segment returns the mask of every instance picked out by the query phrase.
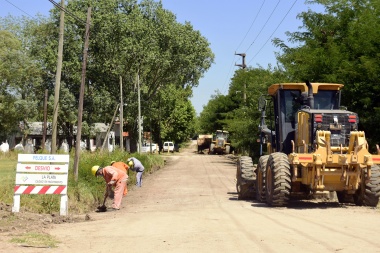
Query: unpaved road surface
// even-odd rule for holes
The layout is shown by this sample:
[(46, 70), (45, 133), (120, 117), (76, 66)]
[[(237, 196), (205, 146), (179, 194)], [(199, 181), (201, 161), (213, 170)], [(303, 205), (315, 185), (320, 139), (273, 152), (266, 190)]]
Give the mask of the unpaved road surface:
[(56, 225), (48, 232), (61, 242), (58, 248), (50, 249), (23, 248), (16, 252), (62, 252), (66, 253), (83, 252), (117, 252), (237, 252), (380, 252), (380, 210), (372, 208), (343, 205), (336, 202), (309, 201), (292, 203), (286, 208), (270, 208), (263, 204), (252, 201), (238, 201), (235, 186), (236, 163), (225, 156), (196, 154), (194, 146), (189, 149), (167, 156), (168, 165), (143, 180), (143, 188), (132, 190), (124, 200), (122, 209), (118, 211), (90, 214), (91, 220), (87, 222), (62, 224)]

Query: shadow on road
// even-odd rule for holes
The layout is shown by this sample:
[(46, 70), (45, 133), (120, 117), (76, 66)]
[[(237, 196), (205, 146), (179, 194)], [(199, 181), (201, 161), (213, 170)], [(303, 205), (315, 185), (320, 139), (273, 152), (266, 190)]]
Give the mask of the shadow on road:
[(295, 200), (297, 201), (292, 201), (285, 207), (272, 207), (267, 205), (266, 203), (262, 203), (254, 201), (255, 202), (251, 205), (254, 207), (258, 207), (277, 208), (298, 209), (322, 209), (341, 208), (345, 208), (353, 205), (347, 204), (342, 204), (338, 202), (324, 201), (315, 200), (311, 201), (307, 200)]
[(343, 204), (336, 201), (326, 200), (320, 200), (316, 199), (310, 200), (291, 200), (286, 207), (273, 207), (269, 206), (265, 203), (260, 202), (253, 199), (251, 199), (239, 200), (238, 197), (237, 192), (227, 192), (228, 195), (234, 195), (229, 198), (229, 200), (234, 201), (250, 202), (252, 207), (267, 208), (279, 208), (296, 209), (294, 210), (301, 209), (320, 209), (343, 208), (356, 207), (356, 205), (354, 204), (347, 203)]

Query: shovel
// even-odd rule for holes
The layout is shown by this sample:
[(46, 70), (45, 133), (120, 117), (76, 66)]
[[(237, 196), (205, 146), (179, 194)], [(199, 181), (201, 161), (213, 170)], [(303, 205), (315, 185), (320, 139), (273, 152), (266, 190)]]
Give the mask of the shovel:
[(107, 208), (105, 204), (107, 198), (109, 194), (109, 189), (110, 191), (108, 184), (107, 187), (104, 197), (103, 203), (102, 205), (97, 207), (97, 211), (95, 212), (106, 212), (107, 210)]

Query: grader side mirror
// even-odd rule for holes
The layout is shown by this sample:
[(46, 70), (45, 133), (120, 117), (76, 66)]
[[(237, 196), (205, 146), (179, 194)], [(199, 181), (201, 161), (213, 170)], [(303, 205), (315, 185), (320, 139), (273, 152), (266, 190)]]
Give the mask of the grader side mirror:
[(264, 98), (266, 97), (262, 95), (262, 97), (261, 95), (258, 101), (258, 110), (261, 111), (265, 111), (266, 106), (267, 102), (266, 98)]

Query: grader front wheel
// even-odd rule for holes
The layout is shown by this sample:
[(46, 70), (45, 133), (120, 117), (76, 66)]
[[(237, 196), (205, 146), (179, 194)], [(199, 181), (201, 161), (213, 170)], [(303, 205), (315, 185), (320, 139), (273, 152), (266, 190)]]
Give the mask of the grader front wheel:
[(380, 167), (377, 165), (372, 165), (371, 170), (371, 177), (368, 183), (366, 185), (365, 182), (366, 174), (363, 170), (363, 172), (361, 176), (361, 183), (359, 188), (354, 195), (354, 201), (356, 205), (360, 206), (364, 205), (365, 206), (375, 207), (377, 206), (379, 202), (380, 188)]
[(269, 206), (286, 206), (289, 200), (291, 188), (291, 175), (289, 161), (285, 153), (278, 152), (270, 155), (268, 161), (266, 173), (266, 180), (265, 184), (266, 192), (266, 201)]

